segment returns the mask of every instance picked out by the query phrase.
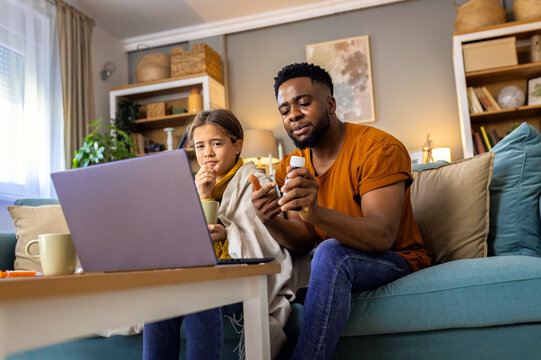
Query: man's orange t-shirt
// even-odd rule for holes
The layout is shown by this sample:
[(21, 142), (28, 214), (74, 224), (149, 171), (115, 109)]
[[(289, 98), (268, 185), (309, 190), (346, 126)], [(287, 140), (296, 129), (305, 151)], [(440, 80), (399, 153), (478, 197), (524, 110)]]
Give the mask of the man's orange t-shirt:
[[(413, 179), (411, 173), (411, 163), (408, 152), (402, 143), (390, 135), (376, 128), (348, 123), (346, 123), (346, 134), (343, 146), (337, 158), (330, 168), (323, 174), (316, 174), (312, 165), (310, 148), (297, 149), (284, 157), (276, 169), (275, 178), (279, 187), (283, 186), (290, 155), (302, 156), (306, 158), (306, 166), (318, 182), (319, 187), (318, 196), (318, 205), (335, 210), (351, 216), (363, 216), (361, 206), (361, 196), (370, 191), (402, 181), (406, 183), (406, 191), (404, 204), (402, 210), (400, 226), (396, 240), (391, 250), (402, 256), (409, 264), (413, 271), (428, 267), (431, 261), (425, 249), (418, 227), (414, 218), (410, 198), (410, 186)], [(330, 237), (316, 226), (316, 232), (321, 242)]]

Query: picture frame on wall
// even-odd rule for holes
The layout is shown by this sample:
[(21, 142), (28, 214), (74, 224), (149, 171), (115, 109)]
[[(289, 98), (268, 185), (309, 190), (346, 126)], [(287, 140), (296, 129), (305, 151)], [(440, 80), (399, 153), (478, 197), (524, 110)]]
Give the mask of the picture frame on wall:
[(528, 100), (527, 104), (531, 106), (532, 105), (537, 105), (541, 104), (541, 76), (529, 79), (527, 88), (528, 96), (527, 98)]
[(337, 103), (337, 117), (343, 121), (355, 123), (371, 123), (376, 121), (370, 50), (369, 35), (355, 37), (325, 42), (306, 45), (306, 61), (321, 66), (329, 73), (333, 81), (334, 89), (334, 97)]

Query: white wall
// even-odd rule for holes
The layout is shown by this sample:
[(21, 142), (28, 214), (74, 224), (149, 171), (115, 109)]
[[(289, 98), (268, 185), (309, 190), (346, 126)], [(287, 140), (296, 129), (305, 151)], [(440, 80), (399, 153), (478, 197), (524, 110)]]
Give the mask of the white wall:
[[(128, 84), (128, 71), (127, 54), (123, 51), (121, 41), (102, 28), (96, 26), (93, 31), (92, 46), (92, 52), (94, 96), (96, 115), (96, 119), (103, 118), (104, 122), (108, 121), (110, 117), (109, 106), (109, 88)], [(107, 61), (112, 61), (116, 66), (116, 71), (106, 81), (102, 80), (100, 74), (104, 65)]]

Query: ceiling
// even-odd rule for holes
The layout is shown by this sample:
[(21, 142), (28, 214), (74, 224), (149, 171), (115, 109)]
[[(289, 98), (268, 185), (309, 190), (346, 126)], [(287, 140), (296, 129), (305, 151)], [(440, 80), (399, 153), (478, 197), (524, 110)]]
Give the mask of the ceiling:
[(142, 40), (154, 46), (245, 30), (326, 15), (404, 0), (150, 0), (66, 0), (71, 4), (95, 20), (96, 24), (124, 42), (126, 51)]

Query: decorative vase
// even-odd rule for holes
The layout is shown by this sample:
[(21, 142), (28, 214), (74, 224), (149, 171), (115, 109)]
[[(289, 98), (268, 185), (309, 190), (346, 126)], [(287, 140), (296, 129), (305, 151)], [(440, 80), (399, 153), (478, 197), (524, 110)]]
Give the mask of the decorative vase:
[(168, 127), (163, 130), (167, 133), (167, 149), (168, 151), (172, 151), (173, 149), (173, 133), (175, 129), (172, 127)]
[(200, 95), (200, 91), (198, 88), (194, 88), (190, 90), (190, 94), (188, 97), (188, 112), (195, 113), (200, 111), (203, 110), (203, 101), (201, 93)]

